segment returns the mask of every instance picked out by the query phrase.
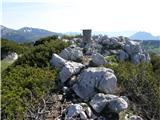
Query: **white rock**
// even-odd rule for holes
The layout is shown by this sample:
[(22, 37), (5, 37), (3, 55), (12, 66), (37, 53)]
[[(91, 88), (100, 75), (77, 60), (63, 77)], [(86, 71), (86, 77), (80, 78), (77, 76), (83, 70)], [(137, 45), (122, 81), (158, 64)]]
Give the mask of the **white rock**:
[(99, 93), (97, 94), (93, 97), (89, 103), (94, 110), (98, 113), (100, 113), (105, 107), (109, 109), (107, 110), (118, 113), (128, 108), (128, 103), (121, 97), (119, 97), (115, 95), (107, 94)]
[(118, 97), (118, 98), (112, 100), (108, 102), (108, 108), (112, 111), (118, 113), (128, 108), (128, 104), (122, 97)]
[(60, 72), (59, 75), (59, 77), (62, 83), (66, 82), (70, 77), (78, 73), (84, 66), (83, 64), (75, 62), (71, 62), (70, 61), (66, 62), (64, 66)]
[(82, 59), (83, 57), (83, 53), (81, 48), (76, 46), (77, 45), (72, 45), (68, 47), (61, 51), (60, 56), (65, 59), (68, 60), (74, 61), (78, 61)]
[(68, 42), (70, 41), (67, 39), (62, 39), (62, 41), (67, 43)]
[(131, 116), (126, 120), (144, 120), (139, 116), (135, 115), (133, 115)]
[(121, 50), (118, 54), (118, 59), (121, 61), (123, 61), (129, 58), (129, 56), (125, 51)]
[(110, 45), (111, 43), (110, 39), (108, 38), (104, 39), (102, 39), (101, 42), (103, 45)]
[(131, 55), (131, 62), (135, 64), (138, 64), (143, 61), (144, 62), (149, 62), (150, 61), (150, 57), (149, 54), (145, 53), (139, 53)]
[(65, 110), (64, 112), (65, 114), (66, 119), (69, 120), (67, 119), (71, 119), (75, 116), (78, 116), (83, 110), (82, 106), (81, 106), (78, 104), (70, 104)]
[(52, 54), (52, 58), (51, 58), (50, 62), (52, 66), (58, 69), (60, 69), (65, 65), (66, 61), (66, 60), (62, 58), (58, 55), (56, 54)]
[(96, 91), (99, 90), (99, 92), (106, 93), (110, 93), (114, 92), (115, 88), (116, 90), (117, 79), (113, 72), (113, 70), (103, 67), (91, 67), (89, 68), (84, 70), (79, 76), (78, 81), (77, 83), (73, 85), (73, 89), (76, 94), (83, 99), (87, 100), (98, 92)]
[(83, 110), (82, 112), (81, 110), (80, 115), (81, 120), (87, 120), (87, 116)]
[(89, 118), (91, 118), (92, 114), (92, 111), (90, 107), (87, 107), (85, 111)]
[(99, 53), (93, 53), (92, 56), (92, 61), (91, 61), (94, 66), (98, 66), (105, 65), (107, 62), (103, 56), (104, 55), (102, 55)]
[(94, 41), (92, 41), (92, 42), (87, 44), (84, 46), (85, 54), (90, 55), (92, 55), (94, 53), (100, 53), (102, 48), (102, 45), (99, 44)]
[(124, 50), (130, 55), (137, 53), (142, 53), (142, 49), (139, 43), (140, 42), (136, 42), (134, 41), (128, 40), (126, 44), (124, 46)]
[(98, 113), (99, 113), (103, 110), (107, 103), (107, 101), (105, 97), (106, 97), (104, 94), (100, 93), (98, 94), (96, 94), (92, 99), (90, 102), (90, 104), (94, 110)]
[(135, 64), (141, 63), (140, 62), (140, 54), (133, 54), (135, 55), (131, 55), (131, 62)]
[(6, 56), (5, 57), (6, 59), (13, 60), (14, 61), (18, 59), (18, 54), (16, 52), (12, 52), (10, 53)]
[(114, 37), (112, 37), (111, 39), (110, 37), (111, 45), (117, 45), (118, 43), (118, 38)]
[(99, 113), (105, 108), (108, 102), (109, 101), (118, 97), (118, 96), (107, 94), (99, 93), (97, 94), (93, 97), (89, 103), (96, 112)]
[(63, 93), (67, 93), (69, 90), (69, 88), (65, 86), (62, 88)]

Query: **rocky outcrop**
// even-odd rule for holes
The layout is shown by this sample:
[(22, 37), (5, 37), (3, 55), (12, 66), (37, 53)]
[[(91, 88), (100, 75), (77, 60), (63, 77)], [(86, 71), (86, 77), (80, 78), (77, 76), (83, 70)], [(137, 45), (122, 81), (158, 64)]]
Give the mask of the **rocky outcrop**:
[(7, 52), (9, 53), (2, 52), (1, 55), (1, 59), (5, 59), (12, 60), (14, 61), (18, 59), (18, 54), (15, 52)]
[(118, 96), (110, 95), (106, 96), (106, 95), (102, 93), (99, 93), (97, 94), (91, 99), (90, 104), (93, 109), (98, 113), (99, 113), (106, 107), (107, 101), (108, 101)]
[(84, 54), (88, 55), (92, 55), (94, 53), (101, 53), (102, 46), (94, 41), (92, 41), (92, 42), (85, 45), (84, 48)]
[(61, 83), (64, 83), (65, 82), (74, 75), (80, 72), (80, 70), (84, 67), (86, 66), (84, 65), (83, 64), (71, 61), (68, 61), (62, 58), (58, 55), (57, 54), (53, 54), (52, 57), (52, 59), (50, 61), (52, 65), (53, 66), (60, 70), (59, 74), (59, 78), (61, 81)]
[(151, 60), (150, 59), (149, 54), (146, 54), (144, 50), (141, 47), (140, 43), (135, 41), (129, 40), (128, 38), (120, 36), (121, 37), (114, 37), (110, 38), (107, 36), (101, 36), (97, 38), (96, 37), (97, 44), (100, 44), (102, 49), (101, 49), (100, 53), (104, 55), (116, 55), (118, 60), (120, 61), (124, 61), (126, 60), (130, 61), (135, 64), (137, 64), (143, 61), (147, 62)]
[(123, 49), (130, 55), (137, 53), (142, 53), (142, 49), (139, 43), (140, 42), (130, 41), (128, 40), (124, 46), (124, 48)]
[(88, 99), (97, 93), (98, 91), (104, 93), (114, 93), (112, 92), (116, 89), (117, 79), (113, 72), (113, 70), (102, 67), (91, 67), (87, 69), (86, 69), (80, 74), (78, 78), (78, 82), (73, 86), (73, 89), (76, 94), (83, 99)]
[(64, 111), (63, 114), (65, 114), (65, 119), (70, 120), (76, 119), (76, 117), (80, 116), (81, 120), (86, 120), (90, 118), (91, 118), (92, 114), (92, 112), (90, 108), (86, 103), (80, 103), (78, 104), (72, 104), (67, 107)]
[(84, 66), (84, 65), (80, 63), (73, 62), (67, 61), (69, 62), (66, 62), (64, 66), (60, 72), (59, 75), (59, 77), (62, 83), (66, 82), (67, 80), (68, 79), (72, 77), (70, 76), (72, 76), (80, 72), (80, 71)]
[(144, 53), (140, 54), (142, 53), (139, 53), (131, 55), (131, 61), (132, 63), (137, 64), (143, 61), (144, 62), (150, 61), (150, 59), (149, 54), (142, 54)]
[(99, 113), (103, 110), (105, 109), (103, 108), (108, 108), (105, 110), (113, 112), (118, 113), (128, 108), (128, 104), (122, 97), (114, 96), (116, 95), (107, 94), (99, 93), (97, 94), (91, 99), (90, 104), (94, 110), (98, 113)]
[(134, 115), (131, 116), (125, 120), (143, 120), (140, 116)]
[(107, 105), (109, 109), (113, 112), (118, 113), (128, 108), (128, 104), (123, 98), (119, 97), (118, 97), (114, 99), (107, 103), (109, 104)]
[(102, 55), (99, 53), (93, 53), (91, 59), (92, 57), (91, 64), (94, 66), (102, 66), (106, 64), (107, 62), (103, 56), (104, 55)]
[[(150, 61), (149, 55), (143, 50), (138, 42), (132, 41), (125, 37), (114, 37), (110, 38), (107, 36), (99, 36), (93, 38), (96, 40), (93, 40), (88, 43), (84, 44), (81, 38), (75, 39), (71, 42), (80, 46), (79, 47), (75, 45), (70, 46), (61, 51), (60, 56), (56, 54), (52, 54), (52, 58), (50, 61), (51, 65), (60, 70), (57, 80), (58, 79), (62, 84), (61, 88), (61, 92), (63, 92), (63, 101), (67, 95), (73, 101), (65, 109), (63, 113), (64, 115), (64, 119), (70, 120), (77, 119), (85, 120), (90, 119), (114, 119), (114, 117), (119, 118), (119, 113), (127, 109), (129, 100), (126, 96), (122, 96), (114, 95), (115, 91), (117, 88), (117, 79), (115, 75), (113, 70), (108, 68), (104, 67), (108, 63), (105, 58), (111, 55), (115, 56), (120, 61), (130, 61), (135, 64), (138, 64), (143, 61), (147, 62)], [(143, 120), (138, 116), (131, 116), (125, 120)], [(105, 116), (104, 114), (105, 113), (109, 116)], [(116, 61), (118, 60), (113, 60)]]
[(83, 57), (83, 55), (82, 48), (76, 46), (76, 45), (72, 45), (68, 47), (61, 51), (60, 56), (65, 59), (67, 60), (76, 61), (80, 61)]
[(65, 118), (68, 120), (70, 120), (77, 116), (82, 112), (83, 112), (83, 109), (81, 105), (77, 104), (72, 104), (70, 105), (65, 109), (63, 113), (65, 114)]
[(129, 56), (125, 51), (121, 50), (117, 55), (118, 60), (120, 61), (124, 61), (128, 59), (129, 57)]
[(62, 58), (58, 55), (54, 53), (53, 52), (52, 57), (50, 61), (51, 65), (56, 68), (59, 69), (60, 69), (65, 65), (66, 61), (66, 60)]

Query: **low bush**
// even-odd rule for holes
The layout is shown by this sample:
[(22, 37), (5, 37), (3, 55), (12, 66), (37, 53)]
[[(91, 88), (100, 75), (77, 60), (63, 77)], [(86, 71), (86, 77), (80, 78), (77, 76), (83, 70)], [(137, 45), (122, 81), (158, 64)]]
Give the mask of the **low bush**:
[[(110, 65), (105, 66), (111, 68), (114, 70), (118, 80), (118, 84), (121, 89), (121, 93), (123, 93), (123, 95), (127, 95), (127, 96), (132, 102), (136, 104), (136, 106), (140, 108), (135, 111), (140, 112), (136, 114), (142, 114), (148, 119), (158, 119), (160, 118), (159, 114), (160, 106), (160, 78), (153, 70), (152, 64), (147, 63), (143, 63), (136, 65), (133, 64), (128, 62), (121, 62), (117, 65), (108, 64)], [(134, 108), (130, 108), (133, 109), (134, 111)]]
[(45, 39), (43, 39), (43, 42), (37, 43), (36, 46), (29, 51), (27, 52), (14, 63), (14, 66), (19, 65), (26, 65), (38, 67), (44, 68), (42, 67), (49, 67), (50, 65), (49, 60), (50, 60), (53, 53), (57, 53), (58, 54), (62, 50), (69, 45), (69, 44), (57, 39), (55, 40), (48, 40), (48, 39), (47, 37), (45, 42)]
[(28, 50), (29, 50), (29, 47), (26, 45), (16, 43), (16, 42), (5, 39), (2, 39), (1, 42), (1, 51), (2, 55), (4, 53), (12, 52), (16, 52), (18, 54), (22, 54)]
[(24, 117), (25, 108), (27, 104), (33, 105), (37, 103), (41, 97), (43, 95), (48, 91), (55, 88), (55, 82), (54, 80), (57, 74), (58, 73), (54, 70), (50, 70), (49, 68), (36, 68), (28, 66), (17, 66), (14, 68), (9, 67), (9, 69), (3, 73), (2, 78), (2, 96), (1, 100), (2, 104), (2, 119), (12, 120), (14, 119), (18, 120), (22, 120)]
[(53, 69), (50, 65), (49, 60), (51, 59), (52, 53), (58, 53), (63, 49), (69, 45), (69, 44), (62, 41), (58, 39), (51, 40), (51, 39), (47, 37), (48, 38), (43, 38), (43, 40), (37, 43), (29, 49), (24, 52), (14, 63), (2, 72), (2, 97), (1, 101), (2, 111), (2, 119), (11, 120), (23, 120), (27, 105), (32, 106), (36, 106), (44, 95), (51, 90), (56, 88), (55, 79), (57, 75), (57, 71)]

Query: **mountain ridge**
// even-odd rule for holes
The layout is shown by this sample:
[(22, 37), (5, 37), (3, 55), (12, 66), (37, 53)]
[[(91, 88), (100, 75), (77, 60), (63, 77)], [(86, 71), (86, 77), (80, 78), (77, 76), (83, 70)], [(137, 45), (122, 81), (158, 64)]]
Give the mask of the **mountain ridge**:
[(0, 26), (1, 32), (1, 38), (12, 40), (20, 43), (25, 42), (33, 42), (43, 37), (45, 37), (55, 35), (61, 35), (61, 33), (52, 32), (47, 30), (37, 28), (27, 27), (23, 27), (17, 30), (6, 27), (2, 25)]
[[(33, 42), (41, 38), (56, 35), (75, 35), (82, 34), (79, 32), (68, 32), (62, 33), (54, 32), (47, 30), (39, 28), (27, 27), (23, 27), (17, 30), (6, 27), (2, 25), (0, 25), (1, 33), (1, 38), (12, 40), (20, 43), (27, 42)], [(110, 37), (123, 36), (128, 37), (133, 40), (160, 40), (160, 36), (155, 36), (150, 33), (142, 31), (136, 32), (138, 31), (128, 31), (112, 32), (96, 31), (95, 32), (94, 30), (93, 35), (100, 35), (98, 34), (106, 35)]]
[(160, 40), (160, 36), (155, 36), (148, 32), (140, 31), (136, 33), (131, 36), (130, 35), (130, 39), (143, 40)]

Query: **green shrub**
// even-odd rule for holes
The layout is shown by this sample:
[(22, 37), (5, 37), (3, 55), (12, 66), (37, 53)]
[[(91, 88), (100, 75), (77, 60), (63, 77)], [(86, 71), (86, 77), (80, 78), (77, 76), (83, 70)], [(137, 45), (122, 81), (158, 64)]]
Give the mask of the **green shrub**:
[(43, 44), (46, 44), (52, 41), (57, 40), (58, 40), (58, 36), (56, 34), (55, 36), (51, 36), (43, 38), (40, 39), (35, 42), (34, 45), (35, 46)]
[(111, 56), (106, 56), (105, 59), (110, 63), (117, 63), (118, 62), (116, 58), (116, 55), (109, 55)]
[(16, 61), (10, 66), (2, 72), (2, 119), (12, 120), (15, 119), (20, 120), (24, 119), (24, 114), (26, 110), (26, 106), (36, 106), (40, 100), (41, 97), (51, 90), (56, 88), (55, 81), (55, 79), (57, 75), (57, 71), (52, 69), (51, 68), (49, 61), (51, 59), (52, 53), (58, 53), (63, 49), (69, 45), (69, 44), (55, 38), (48, 37), (40, 40), (39, 42), (37, 41), (34, 46), (33, 46), (28, 49), (19, 57), (17, 61)]
[(13, 41), (5, 40), (7, 39), (2, 39), (1, 42), (1, 51), (2, 55), (4, 53), (12, 52), (16, 52), (18, 54), (22, 54), (26, 51), (30, 49), (29, 48), (27, 45), (19, 44)]
[[(147, 118), (152, 118), (156, 119), (160, 118), (159, 114), (160, 106), (160, 80), (157, 74), (153, 72), (153, 68), (151, 64), (146, 63), (142, 63), (138, 65), (135, 65), (131, 63), (127, 62), (122, 62), (117, 65), (112, 65), (112, 64), (105, 66), (111, 68), (114, 70), (118, 80), (118, 85), (121, 89), (121, 93), (128, 96), (128, 98), (138, 106), (142, 109), (140, 110), (134, 111), (140, 113), (138, 114), (142, 114)], [(132, 107), (131, 109), (133, 109)]]
[(153, 66), (153, 71), (158, 74), (160, 73), (160, 56), (156, 55), (155, 53), (151, 53), (151, 62)]
[(51, 40), (49, 41), (47, 37), (46, 42), (45, 42), (43, 38), (43, 43), (42, 45), (40, 41), (39, 45), (37, 42), (36, 46), (29, 51), (27, 52), (14, 63), (14, 66), (19, 65), (26, 65), (38, 67), (44, 68), (42, 67), (49, 67), (50, 65), (49, 60), (50, 60), (53, 53), (60, 53), (61, 49), (62, 50), (69, 45), (69, 44), (57, 39), (58, 40)]
[(70, 40), (74, 38), (82, 38), (82, 35), (80, 34), (78, 35), (64, 35), (63, 34), (62, 39), (69, 39)]
[(24, 118), (24, 114), (26, 105), (27, 104), (33, 105), (37, 103), (42, 95), (43, 95), (51, 89), (54, 89), (55, 85), (54, 80), (57, 74), (58, 73), (54, 70), (51, 70), (47, 68), (36, 68), (28, 66), (16, 66), (15, 68), (11, 68), (11, 67), (4, 72), (2, 76), (2, 99), (1, 97), (2, 105), (2, 119), (6, 119), (11, 120), (16, 119), (21, 120)]

